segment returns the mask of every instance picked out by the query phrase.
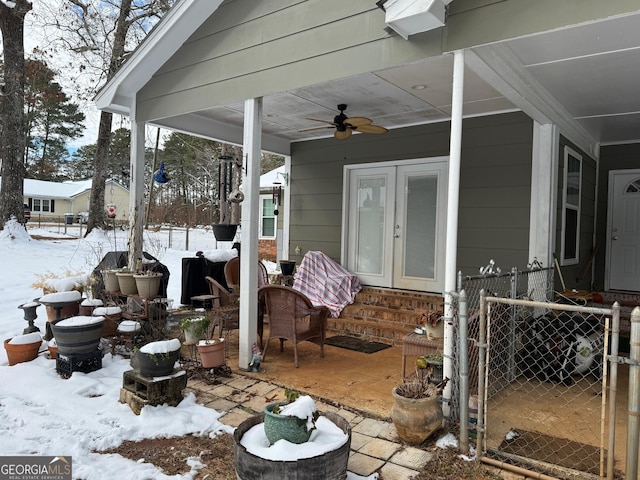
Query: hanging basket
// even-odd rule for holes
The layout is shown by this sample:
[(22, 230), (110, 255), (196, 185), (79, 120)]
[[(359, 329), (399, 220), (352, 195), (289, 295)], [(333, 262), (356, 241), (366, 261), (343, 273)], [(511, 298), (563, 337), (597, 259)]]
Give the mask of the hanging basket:
[(215, 237), (217, 241), (233, 241), (235, 237), (237, 230), (238, 225), (224, 224), (212, 224), (213, 232)]

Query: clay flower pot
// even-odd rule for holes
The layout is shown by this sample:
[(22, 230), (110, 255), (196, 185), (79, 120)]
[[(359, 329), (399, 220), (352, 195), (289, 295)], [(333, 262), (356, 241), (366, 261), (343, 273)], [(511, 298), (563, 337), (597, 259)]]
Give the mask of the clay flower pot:
[(101, 270), (104, 285), (104, 289), (109, 292), (115, 292), (119, 291), (119, 283), (116, 274), (119, 270)]
[(24, 335), (21, 335), (4, 340), (4, 347), (7, 353), (8, 362), (10, 366), (16, 365), (18, 363), (28, 362), (37, 358), (42, 341), (42, 337), (39, 333), (35, 332)]
[(197, 343), (197, 347), (201, 359), (202, 367), (209, 369), (219, 367), (225, 365), (225, 349), (224, 338), (212, 340), (202, 340)]
[(267, 405), (264, 409), (264, 426), (265, 434), (271, 446), (279, 440), (283, 439), (295, 444), (300, 444), (308, 441), (312, 432), (315, 428), (315, 419), (303, 418), (292, 414), (290, 415), (282, 411), (282, 409), (295, 403), (300, 404), (300, 402), (309, 403), (314, 406), (312, 408), (315, 413), (315, 406), (312, 399), (306, 395), (298, 398), (295, 402), (277, 402)]
[(116, 275), (118, 280), (119, 288), (120, 292), (125, 295), (137, 295), (138, 294), (136, 283), (133, 272), (117, 272)]
[(158, 294), (162, 278), (162, 273), (156, 272), (148, 272), (150, 273), (138, 274), (134, 274), (133, 276), (135, 280), (137, 292), (140, 297), (149, 299), (157, 296)]
[(407, 398), (397, 393), (397, 387), (395, 387), (392, 392), (395, 401), (391, 411), (391, 417), (400, 438), (410, 444), (417, 445), (421, 444), (442, 426), (443, 414), (438, 395), (422, 398)]

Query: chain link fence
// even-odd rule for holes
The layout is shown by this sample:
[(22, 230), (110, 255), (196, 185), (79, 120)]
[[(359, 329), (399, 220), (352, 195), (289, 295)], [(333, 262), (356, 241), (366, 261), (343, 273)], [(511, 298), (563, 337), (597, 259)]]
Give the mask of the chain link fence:
[[(468, 354), (469, 392), (477, 393), (478, 367), (478, 350), (480, 299), (480, 292), (483, 291), (488, 295), (507, 298), (523, 298), (540, 301), (552, 300), (553, 294), (553, 268), (543, 268), (520, 271), (514, 267), (510, 272), (502, 273), (498, 269), (480, 275), (463, 277), (459, 274), (458, 283), (458, 292), (464, 290), (467, 296), (468, 322)], [(451, 410), (449, 421), (453, 423), (458, 419), (457, 414), (460, 405), (458, 376), (459, 366), (458, 361), (460, 348), (458, 335), (456, 331), (453, 349), (453, 361), (452, 396), (450, 400)], [(453, 297), (453, 311), (458, 312), (458, 296)], [(515, 321), (515, 311), (511, 320)]]

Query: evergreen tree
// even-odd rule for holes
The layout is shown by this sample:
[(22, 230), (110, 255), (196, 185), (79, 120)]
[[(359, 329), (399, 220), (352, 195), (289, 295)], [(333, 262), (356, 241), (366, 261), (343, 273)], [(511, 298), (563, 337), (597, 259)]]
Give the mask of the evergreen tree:
[(41, 61), (35, 60), (26, 60), (25, 65), (26, 82), (25, 87), (26, 132), (25, 161), (26, 174), (30, 177), (45, 180), (55, 180), (68, 178), (64, 172), (64, 161), (68, 159), (68, 153), (66, 149), (66, 141), (79, 137), (84, 129), (83, 123), (85, 116), (63, 91), (59, 83), (55, 82), (56, 74)]

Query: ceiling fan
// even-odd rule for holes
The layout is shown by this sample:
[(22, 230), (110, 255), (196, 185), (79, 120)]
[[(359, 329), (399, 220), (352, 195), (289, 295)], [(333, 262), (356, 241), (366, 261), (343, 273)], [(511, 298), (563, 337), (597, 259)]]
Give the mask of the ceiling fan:
[(350, 137), (354, 131), (362, 133), (377, 134), (383, 134), (388, 132), (388, 129), (377, 125), (372, 125), (372, 120), (366, 117), (348, 117), (344, 112), (347, 108), (347, 104), (339, 104), (337, 107), (340, 112), (339, 114), (335, 116), (333, 121), (308, 118), (308, 120), (316, 121), (326, 123), (332, 125), (329, 127), (319, 127), (303, 130), (301, 131), (306, 131), (315, 130), (321, 128), (335, 128), (334, 137), (338, 139), (346, 139)]

